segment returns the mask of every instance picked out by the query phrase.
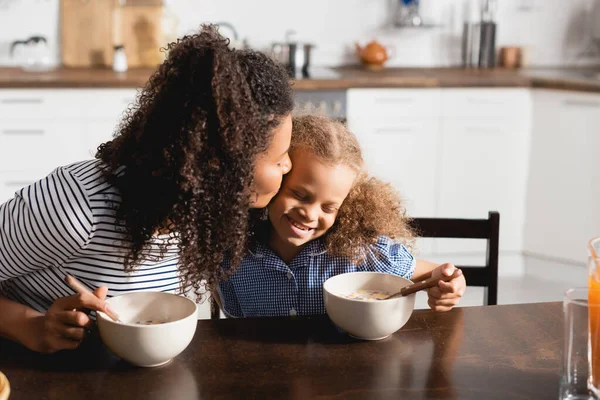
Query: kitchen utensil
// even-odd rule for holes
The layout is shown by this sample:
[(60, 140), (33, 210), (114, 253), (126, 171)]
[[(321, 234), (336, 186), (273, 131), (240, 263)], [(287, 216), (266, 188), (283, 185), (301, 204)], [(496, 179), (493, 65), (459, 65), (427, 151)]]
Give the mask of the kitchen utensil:
[[(191, 342), (197, 327), (197, 308), (195, 303), (186, 297), (168, 293), (143, 291), (131, 293), (113, 297), (107, 300), (107, 304), (121, 316), (122, 323), (116, 323), (103, 312), (97, 312), (97, 323), (101, 339), (110, 350), (120, 357), (135, 365), (145, 367), (152, 367), (166, 364), (174, 357), (181, 353)], [(145, 321), (152, 321), (152, 324), (144, 324)]]
[(230, 40), (229, 47), (236, 49), (243, 49), (247, 47), (244, 41), (240, 39), (237, 31), (233, 25), (229, 23), (225, 22), (221, 22), (214, 24), (219, 27), (219, 33), (226, 38)]
[[(71, 275), (67, 275), (65, 278), (65, 282), (74, 290), (78, 293), (83, 294), (89, 294), (94, 296), (93, 292), (92, 292), (82, 284), (74, 277)], [(119, 318), (118, 314), (111, 310), (107, 310), (106, 314), (115, 322), (121, 322)]]
[(377, 300), (387, 300), (400, 297), (407, 296), (416, 292), (434, 287), (441, 281), (447, 282), (456, 278), (462, 275), (462, 271), (458, 269), (450, 276), (445, 276), (445, 275), (440, 278), (435, 278), (431, 277), (431, 272), (430, 272), (424, 276), (425, 280), (420, 281), (404, 287), (399, 291), (387, 297), (379, 299)]
[(11, 58), (15, 59), (17, 64), (23, 69), (29, 71), (41, 72), (50, 70), (55, 67), (51, 64), (49, 47), (46, 38), (42, 36), (32, 36), (24, 40), (16, 40), (11, 43), (10, 50)]
[(328, 315), (335, 324), (353, 337), (366, 340), (379, 340), (387, 337), (402, 327), (408, 320), (412, 313), (416, 296), (414, 293), (409, 295), (384, 301), (365, 301), (347, 298), (348, 294), (361, 290), (373, 290), (393, 293), (413, 283), (409, 280), (395, 275), (373, 272), (355, 272), (337, 275), (327, 280), (323, 286), (323, 291), (325, 306)]
[(480, 35), (479, 67), (484, 68), (492, 68), (496, 66), (496, 33), (497, 27), (495, 21), (495, 16), (497, 4), (496, 0), (481, 0), (481, 12)]
[(60, 13), (61, 44), (62, 60), (63, 65), (67, 67), (90, 67), (99, 66), (104, 67), (111, 66), (113, 53), (112, 30), (112, 14), (114, 2), (109, 0), (95, 1), (69, 0), (61, 0)]
[(291, 30), (286, 32), (285, 36), (286, 38), (283, 43), (273, 43), (271, 47), (271, 54), (273, 58), (287, 67), (292, 77), (307, 77), (311, 74), (309, 73), (311, 55), (310, 54), (315, 46), (313, 44), (300, 42), (293, 40), (292, 37), (297, 33)]
[(0, 400), (8, 400), (10, 393), (10, 387), (9, 382), (6, 376), (1, 372), (0, 373)]
[(365, 67), (372, 70), (382, 70), (384, 63), (393, 55), (393, 48), (389, 46), (385, 46), (375, 40), (373, 40), (363, 47), (359, 43), (355, 43), (356, 52), (357, 56)]
[(162, 24), (163, 12), (163, 6), (159, 5), (134, 6), (126, 5), (124, 6), (116, 5), (114, 9), (114, 28), (113, 39), (115, 45), (123, 44), (127, 59), (127, 63), (130, 68), (141, 67), (155, 67), (164, 61), (164, 55), (160, 49), (168, 44), (163, 42)]

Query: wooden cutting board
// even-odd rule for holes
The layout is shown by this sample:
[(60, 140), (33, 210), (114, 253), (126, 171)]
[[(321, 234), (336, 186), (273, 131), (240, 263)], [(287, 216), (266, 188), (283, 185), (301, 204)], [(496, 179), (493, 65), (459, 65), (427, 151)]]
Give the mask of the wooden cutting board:
[(163, 6), (157, 4), (161, 0), (147, 0), (143, 3), (131, 1), (124, 6), (119, 5), (119, 0), (61, 0), (61, 40), (63, 65), (69, 67), (112, 67), (114, 45), (123, 44), (129, 67), (154, 67), (163, 61), (164, 56), (159, 49), (164, 46), (161, 25)]
[(62, 58), (64, 67), (84, 67), (107, 66), (112, 65), (113, 48), (112, 43), (112, 25), (114, 0), (61, 0), (60, 15)]
[(129, 67), (154, 67), (159, 64), (164, 60), (164, 53), (160, 52), (160, 48), (165, 46), (161, 26), (161, 19), (163, 12), (163, 6), (158, 5), (130, 6), (129, 5), (122, 7), (118, 5), (115, 9), (115, 42), (123, 43)]

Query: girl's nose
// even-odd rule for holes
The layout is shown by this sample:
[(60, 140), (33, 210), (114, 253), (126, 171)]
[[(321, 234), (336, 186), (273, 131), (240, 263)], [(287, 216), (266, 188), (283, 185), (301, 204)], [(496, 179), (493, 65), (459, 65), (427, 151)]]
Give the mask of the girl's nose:
[(305, 220), (309, 222), (316, 221), (318, 218), (318, 213), (316, 205), (306, 205), (300, 209), (300, 214)]

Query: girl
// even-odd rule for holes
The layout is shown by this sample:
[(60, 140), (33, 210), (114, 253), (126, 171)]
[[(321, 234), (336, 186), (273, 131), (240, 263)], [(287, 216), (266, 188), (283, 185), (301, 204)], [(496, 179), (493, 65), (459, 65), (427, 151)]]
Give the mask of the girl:
[[(58, 168), (47, 177), (17, 192), (14, 198), (0, 206), (0, 335), (22, 343), (32, 350), (49, 353), (78, 347), (91, 320), (81, 309), (106, 311), (104, 297), (139, 290), (183, 292), (193, 288), (198, 295), (204, 293), (202, 278), (212, 283), (218, 278), (224, 253), (231, 255), (231, 265), (235, 266), (245, 252), (248, 228), (252, 220), (248, 209), (265, 207), (279, 189), (282, 177), (291, 167), (288, 152), (291, 130), (292, 93), (286, 70), (261, 53), (228, 49), (227, 41), (211, 26), (204, 26), (198, 34), (187, 36), (168, 46), (168, 58), (152, 76), (137, 99), (137, 105), (128, 111), (114, 139), (99, 148), (96, 159)], [(67, 274), (73, 275), (97, 295), (76, 295), (63, 281)]]
[[(456, 267), (450, 264), (437, 265), (414, 259), (409, 250), (413, 240), (403, 205), (390, 186), (365, 175), (360, 148), (356, 139), (342, 124), (317, 116), (294, 117), (292, 143), (290, 153), (294, 168), (284, 179), (282, 188), (268, 207), (268, 221), (258, 230), (251, 254), (247, 255), (238, 269), (227, 279), (219, 282), (218, 293), (224, 312), (230, 316), (241, 317), (320, 314), (325, 312), (321, 286), (329, 277), (346, 272), (361, 271), (383, 272), (410, 278), (433, 270), (433, 276), (452, 275)], [(466, 287), (465, 278), (461, 275), (450, 282), (440, 281), (438, 287), (429, 290), (429, 305), (434, 310), (447, 311), (457, 304)], [(223, 270), (230, 271), (232, 263), (225, 261)]]

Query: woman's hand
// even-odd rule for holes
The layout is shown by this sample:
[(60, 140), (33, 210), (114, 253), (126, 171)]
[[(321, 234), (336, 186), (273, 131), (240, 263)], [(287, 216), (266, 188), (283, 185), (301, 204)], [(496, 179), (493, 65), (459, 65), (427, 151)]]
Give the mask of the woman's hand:
[[(428, 304), (433, 311), (448, 311), (458, 304), (466, 289), (466, 281), (463, 274), (461, 275), (447, 282), (443, 281), (439, 281), (437, 286), (429, 289), (428, 292)], [(451, 276), (457, 268), (453, 264), (447, 263), (439, 266), (432, 271), (432, 277), (440, 278), (443, 276)]]
[(81, 293), (71, 296), (57, 299), (44, 315), (37, 316), (31, 320), (31, 336), (24, 344), (32, 350), (43, 353), (54, 353), (61, 350), (77, 348), (86, 336), (86, 330), (92, 326), (93, 322), (83, 310), (106, 311), (107, 306), (104, 300), (107, 294), (108, 288), (103, 286), (98, 288), (92, 293)]

